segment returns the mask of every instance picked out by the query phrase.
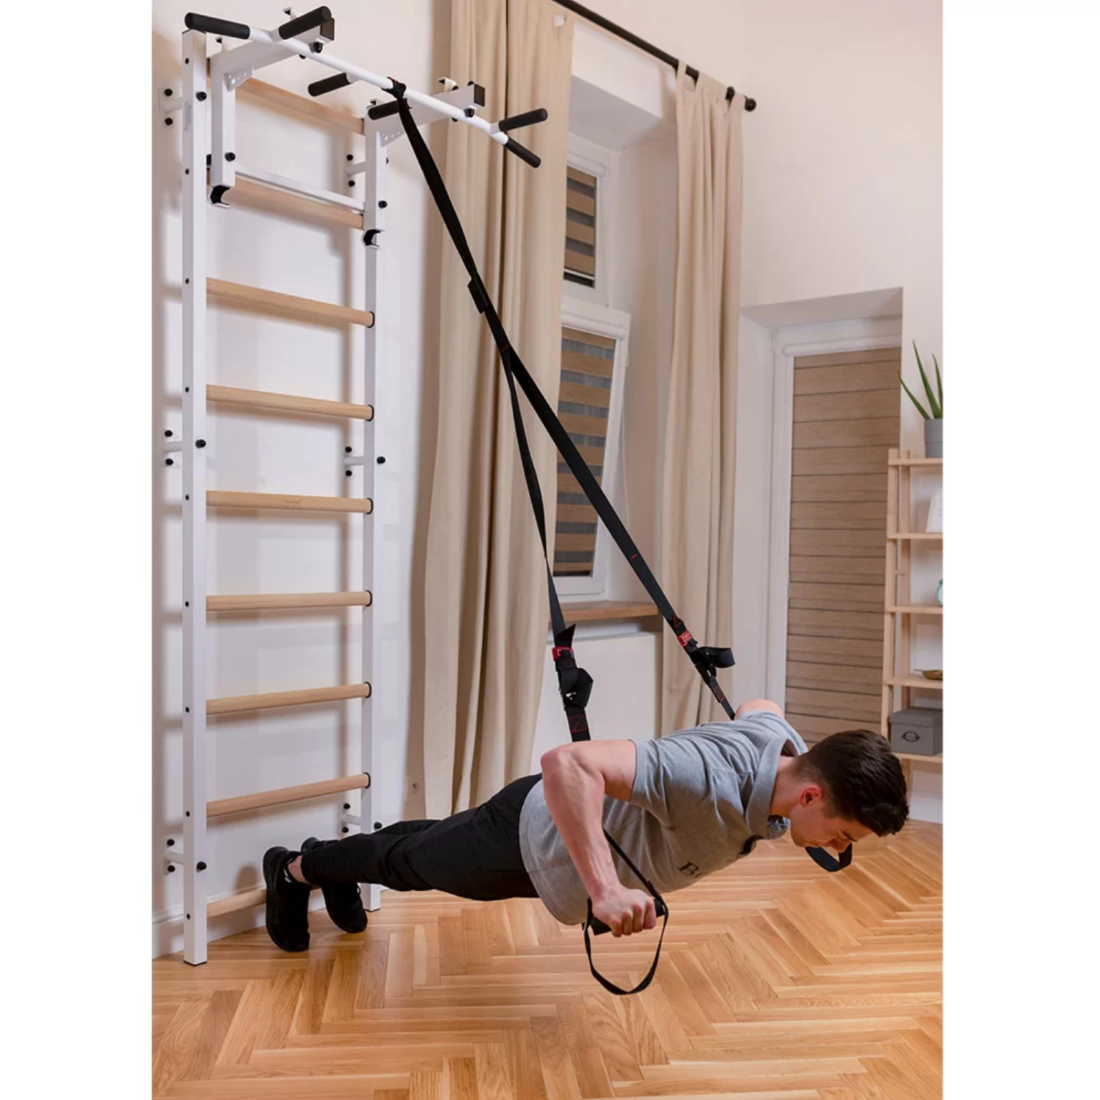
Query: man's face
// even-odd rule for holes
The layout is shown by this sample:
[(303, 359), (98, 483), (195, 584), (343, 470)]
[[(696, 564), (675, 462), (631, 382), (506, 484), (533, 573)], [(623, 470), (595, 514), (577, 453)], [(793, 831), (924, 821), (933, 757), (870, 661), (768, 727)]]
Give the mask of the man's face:
[(804, 848), (811, 847), (831, 849), (838, 853), (844, 851), (854, 841), (860, 841), (872, 835), (872, 831), (859, 823), (837, 816), (830, 816), (827, 812), (828, 808), (821, 788), (815, 784), (806, 784), (802, 790), (799, 801), (790, 813), (790, 834), (796, 845)]

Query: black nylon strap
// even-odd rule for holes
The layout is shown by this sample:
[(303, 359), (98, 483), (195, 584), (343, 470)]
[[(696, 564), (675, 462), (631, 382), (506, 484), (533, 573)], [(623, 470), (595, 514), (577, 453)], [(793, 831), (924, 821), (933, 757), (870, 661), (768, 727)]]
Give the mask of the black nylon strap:
[(595, 922), (591, 900), (588, 903), (588, 918), (584, 925), (585, 947), (592, 975), (605, 989), (617, 995), (630, 995), (644, 991), (649, 985), (655, 975), (658, 964), (669, 915), (668, 908), (660, 894), (656, 891), (651, 882), (645, 878), (605, 828), (604, 834), (609, 844), (615, 850), (655, 899), (657, 915), (663, 915), (664, 921), (655, 955), (649, 971), (643, 979), (631, 990), (624, 990), (607, 980), (596, 970), (592, 957), (590, 933)]
[(537, 480), (534, 476), (515, 393), (516, 380), (533, 408), (600, 517), (658, 609), (673, 630), (704, 681), (732, 720), (735, 714), (716, 680), (715, 667), (731, 667), (734, 658), (729, 650), (700, 647), (680, 617), (676, 613), (583, 458), (512, 346), (485, 288), (462, 227), (438, 169), (403, 97), (396, 99), (403, 126), (441, 216), (470, 279), (469, 290), (478, 308), (485, 316), (499, 351), (513, 399), (513, 412), (528, 485), (547, 560), (552, 623), (557, 648), (565, 645), (560, 639), (565, 627), (554, 587), (545, 536), (545, 522)]
[(851, 844), (837, 857), (832, 856), (823, 848), (806, 848), (807, 852), (818, 865), (828, 872), (837, 872), (849, 866), (852, 860), (853, 846)]
[[(735, 713), (717, 681), (715, 669), (735, 664), (730, 648), (701, 647), (671, 605), (579, 451), (512, 346), (484, 284), (445, 184), (404, 98), (405, 86), (395, 81), (393, 90), (401, 122), (447, 231), (470, 278), (468, 289), (478, 311), (484, 315), (497, 347), (507, 381), (521, 459), (546, 564), (551, 620), (555, 641), (553, 657), (572, 741), (590, 740), (586, 709), (593, 682), (590, 675), (576, 665), (571, 642), (576, 625), (566, 626), (554, 582), (548, 549), (543, 499), (525, 431), (516, 388), (517, 379), (525, 395), (604, 524), (706, 684), (732, 721)], [(600, 976), (592, 962), (589, 921), (584, 924), (586, 950), (593, 976), (610, 992), (621, 995), (645, 990), (655, 974), (669, 914), (664, 901), (605, 831), (608, 840), (664, 910), (664, 923), (651, 970), (634, 990), (624, 991)], [(850, 848), (836, 869), (851, 861)]]

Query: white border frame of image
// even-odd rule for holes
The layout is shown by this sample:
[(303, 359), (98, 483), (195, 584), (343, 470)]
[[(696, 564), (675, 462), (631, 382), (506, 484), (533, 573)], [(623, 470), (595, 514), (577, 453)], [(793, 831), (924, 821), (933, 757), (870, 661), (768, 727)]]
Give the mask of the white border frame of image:
[[(590, 301), (562, 296), (562, 326), (613, 339), (615, 343), (609, 415), (601, 482), (604, 493), (616, 508), (616, 494), (619, 482), (621, 448), (623, 392), (629, 361), (630, 314)], [(607, 599), (611, 550), (615, 544), (605, 526), (597, 519), (597, 535), (592, 575), (576, 577), (555, 577), (555, 584), (561, 597), (581, 597), (585, 600)]]

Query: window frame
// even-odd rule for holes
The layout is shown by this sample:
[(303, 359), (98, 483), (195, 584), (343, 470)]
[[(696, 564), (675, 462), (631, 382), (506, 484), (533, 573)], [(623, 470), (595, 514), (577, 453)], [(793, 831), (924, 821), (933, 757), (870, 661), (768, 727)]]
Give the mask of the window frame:
[[(570, 328), (615, 340), (615, 355), (613, 360), (608, 425), (600, 485), (614, 507), (622, 473), (623, 396), (626, 376), (629, 365), (630, 314), (588, 299), (562, 294), (562, 329)], [(586, 602), (606, 599), (611, 575), (611, 552), (618, 549), (610, 534), (597, 516), (597, 533), (591, 576), (554, 576), (554, 582), (560, 595), (569, 598), (570, 602)], [(577, 288), (577, 284), (565, 283), (571, 288)], [(557, 461), (564, 462), (559, 454)]]

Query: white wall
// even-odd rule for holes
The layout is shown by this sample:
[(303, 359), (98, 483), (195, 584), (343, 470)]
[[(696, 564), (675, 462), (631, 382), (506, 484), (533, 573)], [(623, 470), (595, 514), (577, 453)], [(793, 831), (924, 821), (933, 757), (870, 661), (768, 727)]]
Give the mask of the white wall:
[[(889, 287), (905, 290), (904, 342), (939, 350), (941, 333), (939, 8), (922, 0), (869, 7), (851, 0), (751, 3), (592, 0), (601, 12), (760, 100), (760, 109), (745, 119), (744, 303), (751, 307)], [(433, 380), (438, 367), (436, 317), (438, 220), (406, 142), (392, 145), (385, 278), (378, 309), (387, 365), (401, 381), (392, 417), (408, 429), (387, 435), (388, 467), (402, 505), (385, 564), (386, 598), (408, 618), (410, 636), (393, 638), (380, 668), (386, 726), (411, 734), (386, 746), (391, 766), (377, 784), (376, 816), (385, 821), (418, 813), (422, 714), (414, 670), (422, 633), (418, 586), (436, 427)], [(645, 217), (653, 243), (634, 237), (616, 305), (635, 317), (627, 405), (627, 507), (632, 533), (656, 569), (675, 220), (669, 206), (669, 134), (657, 128), (647, 144), (622, 151), (620, 162), (636, 169), (622, 195), (619, 218)], [(159, 558), (154, 591), (154, 900), (158, 950), (177, 950), (182, 876), (160, 876), (163, 840), (181, 834), (179, 474), (165, 470), (155, 484), (154, 519)], [(210, 630), (210, 693), (219, 696), (330, 683), (357, 676), (359, 615), (223, 618)], [(320, 779), (358, 766), (358, 723), (351, 705), (211, 723), (210, 798)], [(358, 543), (338, 536), (361, 521), (222, 517), (211, 526), (211, 592), (334, 589), (355, 582)], [(770, 378), (759, 365), (767, 330), (745, 323), (739, 414), (735, 695), (762, 691), (765, 647), (767, 448), (761, 435), (770, 416)], [(356, 240), (241, 209), (212, 216), (210, 275), (316, 298), (359, 304)], [(329, 330), (218, 310), (210, 324), (211, 381), (358, 400), (360, 363), (354, 339)], [(344, 425), (218, 412), (210, 427), (212, 488), (341, 493)], [(337, 7), (337, 54), (426, 90), (446, 69), (449, 6), (446, 0), (376, 0)], [(158, 121), (154, 138), (154, 432), (180, 424), (179, 130)], [(657, 661), (656, 639), (627, 626), (625, 638), (592, 638), (582, 657), (601, 685), (591, 707), (598, 736), (653, 736)], [(213, 897), (255, 884), (264, 847), (336, 832), (337, 804), (325, 802), (244, 817), (211, 830), (210, 890)], [(241, 100), (240, 161), (335, 188), (346, 139)], [(579, 27), (573, 72), (667, 123), (674, 121), (671, 74), (664, 66), (591, 28)], [(189, 2), (164, 0), (154, 6), (153, 98), (179, 83), (180, 33)], [(565, 736), (555, 679), (548, 664), (534, 757)], [(277, 20), (280, 6), (251, 0), (219, 0), (210, 13), (265, 27)], [(299, 93), (318, 74), (314, 66), (290, 60), (260, 76)], [(365, 93), (353, 87), (327, 99), (361, 107)], [(637, 594), (630, 573), (618, 573), (615, 595)], [(652, 669), (652, 691), (638, 692), (639, 669)], [(906, 445), (920, 446), (912, 417), (903, 425)], [(226, 934), (256, 918), (254, 913), (223, 924)], [(428, 139), (441, 152), (439, 126)]]

